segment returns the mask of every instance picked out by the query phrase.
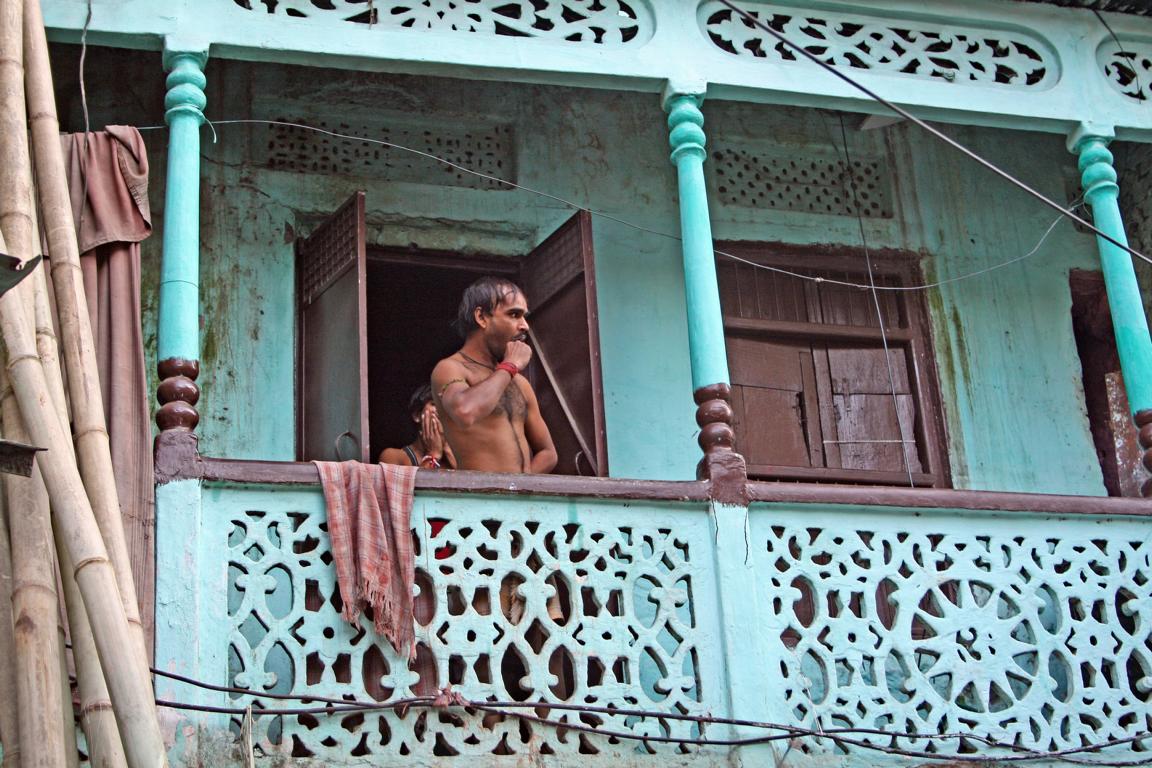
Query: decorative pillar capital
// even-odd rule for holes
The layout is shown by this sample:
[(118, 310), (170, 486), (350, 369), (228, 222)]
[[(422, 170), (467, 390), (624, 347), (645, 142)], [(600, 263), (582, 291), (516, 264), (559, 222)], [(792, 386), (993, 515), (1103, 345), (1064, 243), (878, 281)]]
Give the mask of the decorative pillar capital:
[(703, 129), (704, 117), (700, 107), (703, 97), (699, 95), (687, 94), (673, 94), (665, 102), (665, 108), (668, 113), (667, 123), (669, 130), (669, 142), (672, 148), (670, 159), (675, 164), (684, 156), (694, 157), (702, 162), (706, 156), (705, 146), (706, 136)]
[(165, 50), (164, 55), (164, 65), (169, 74), (166, 81), (167, 91), (165, 98), (165, 120), (170, 126), (177, 115), (187, 114), (195, 117), (199, 124), (205, 121), (203, 110), (208, 102), (204, 90), (207, 83), (204, 70), (208, 57), (206, 51), (173, 51)]

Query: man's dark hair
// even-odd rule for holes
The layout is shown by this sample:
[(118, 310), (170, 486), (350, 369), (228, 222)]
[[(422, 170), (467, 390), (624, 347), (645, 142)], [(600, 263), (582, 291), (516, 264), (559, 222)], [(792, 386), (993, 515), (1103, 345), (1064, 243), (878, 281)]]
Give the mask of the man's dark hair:
[(409, 413), (412, 418), (418, 418), (427, 403), (433, 400), (431, 385), (426, 383), (416, 389), (411, 396), (409, 401), (408, 408)]
[(493, 314), (500, 303), (508, 296), (523, 292), (517, 285), (507, 278), (490, 276), (486, 276), (477, 280), (464, 290), (453, 326), (462, 339), (466, 340), (470, 333), (480, 327), (476, 323), (474, 311), (478, 308), (486, 314)]

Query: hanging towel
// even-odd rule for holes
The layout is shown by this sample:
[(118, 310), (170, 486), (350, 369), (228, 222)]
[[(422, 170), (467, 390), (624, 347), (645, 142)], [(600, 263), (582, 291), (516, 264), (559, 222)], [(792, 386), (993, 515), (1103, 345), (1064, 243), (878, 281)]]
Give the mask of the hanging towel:
[(415, 654), (413, 608), (414, 559), (410, 524), (416, 468), (382, 464), (365, 464), (353, 461), (339, 462), (316, 462), (326, 502), (329, 532), (339, 591), (343, 605), (342, 617), (359, 628), (359, 616), (366, 606), (372, 608), (375, 633), (388, 639), (397, 652), (411, 659)]
[(115, 479), (143, 627), (151, 647), (154, 613), (154, 483), (151, 421), (141, 322), (141, 242), (152, 233), (148, 193), (148, 154), (138, 129), (126, 126), (107, 126), (104, 131), (61, 135), (74, 221), (76, 225), (87, 307), (95, 345), (102, 398)]

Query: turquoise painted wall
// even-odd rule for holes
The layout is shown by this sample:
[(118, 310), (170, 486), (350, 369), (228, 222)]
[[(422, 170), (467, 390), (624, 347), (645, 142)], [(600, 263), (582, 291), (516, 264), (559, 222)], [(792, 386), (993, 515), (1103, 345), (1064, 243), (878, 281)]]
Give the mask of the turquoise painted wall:
[[(216, 144), (205, 127), (203, 174), (201, 448), (210, 455), (289, 460), (293, 454), (292, 269), (292, 237), (309, 228), (357, 187), (368, 189), (369, 240), (381, 244), (476, 250), (499, 254), (522, 253), (570, 215), (560, 204), (523, 192), (496, 192), (324, 174), (300, 174), (258, 166), (267, 137), (263, 127), (220, 125)], [(511, 124), (518, 181), (663, 232), (677, 233), (675, 176), (667, 158), (664, 118), (654, 95), (260, 66), (212, 59), (207, 69), (210, 118), (287, 117), (362, 124), (394, 115), (409, 123), (454, 126), (503, 122)], [(954, 485), (966, 488), (1084, 494), (1104, 493), (1083, 410), (1079, 365), (1071, 332), (1068, 270), (1098, 264), (1093, 241), (1061, 223), (1038, 254), (1025, 262), (929, 293)], [(696, 460), (679, 246), (675, 241), (598, 218), (594, 226), (611, 465), (616, 476), (691, 478)], [(864, 222), (869, 246), (922, 252), (926, 278), (947, 280), (1028, 252), (1055, 216), (907, 126), (861, 132), (850, 116), (847, 129), (854, 157), (881, 158), (890, 176), (895, 216)], [(836, 113), (713, 101), (704, 106), (710, 145), (740, 143), (794, 156), (835, 156), (841, 138)], [(860, 246), (856, 218), (724, 205), (712, 196), (715, 237)], [(1076, 194), (1066, 181), (1074, 166), (1059, 136), (952, 127), (950, 132), (1056, 199)], [(134, 54), (141, 68), (133, 104), (96, 81), (89, 84), (96, 124), (129, 118), (158, 125), (163, 78), (156, 54)], [(145, 245), (145, 337), (154, 337), (154, 266), (160, 238)], [(163, 133), (150, 138), (157, 222), (162, 210)], [(125, 55), (95, 49), (88, 62)]]
[[(556, 202), (522, 191), (492, 191), (383, 180), (366, 175), (307, 175), (259, 167), (267, 128), (221, 125), (217, 144), (204, 147), (203, 329), (204, 393), (200, 447), (210, 455), (291, 459), (294, 426), (287, 408), (292, 388), (292, 236), (307, 231), (356, 189), (366, 190), (369, 243), (511, 255), (525, 253), (571, 215), (571, 210)], [(209, 65), (209, 114), (220, 118), (283, 117), (314, 123), (364, 125), (392, 118), (421, 127), (511, 124), (518, 182), (587, 205), (618, 212), (640, 225), (668, 232), (677, 231), (673, 169), (667, 161), (662, 117), (656, 97), (514, 85), (515, 99), (503, 85), (262, 67), (216, 60)], [(610, 457), (615, 474), (644, 477), (690, 477), (696, 460), (679, 251), (677, 242), (599, 220), (594, 227)], [(443, 175), (439, 167), (427, 161), (427, 174), (432, 180)]]

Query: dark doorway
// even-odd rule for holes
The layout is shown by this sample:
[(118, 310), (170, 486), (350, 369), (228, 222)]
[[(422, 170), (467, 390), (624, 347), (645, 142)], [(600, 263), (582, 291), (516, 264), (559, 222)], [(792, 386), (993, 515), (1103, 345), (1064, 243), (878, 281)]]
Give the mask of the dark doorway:
[(369, 252), (367, 292), (368, 383), (371, 456), (376, 458), (384, 448), (407, 445), (416, 438), (416, 429), (407, 412), (408, 400), (416, 388), (427, 382), (436, 363), (459, 348), (461, 341), (451, 326), (462, 291), (476, 279), (487, 274), (504, 274), (516, 280), (518, 269), (516, 262), (504, 264), (497, 261), (444, 257), (435, 260), (426, 253), (420, 254), (418, 264), (411, 253), (381, 250)]
[(509, 276), (524, 288), (529, 299), (533, 361), (525, 372), (536, 393), (541, 415), (552, 435), (559, 458), (554, 473), (608, 476), (606, 434), (604, 423), (591, 218), (585, 211), (574, 215), (519, 259), (367, 246), (364, 192), (357, 192), (297, 245), (297, 299), (298, 303), (297, 394), (298, 457), (302, 460), (376, 460), (383, 448), (405, 446), (417, 435), (407, 407), (414, 390), (428, 380), (437, 361), (451, 354), (461, 343), (450, 326), (463, 290), (481, 274)]

